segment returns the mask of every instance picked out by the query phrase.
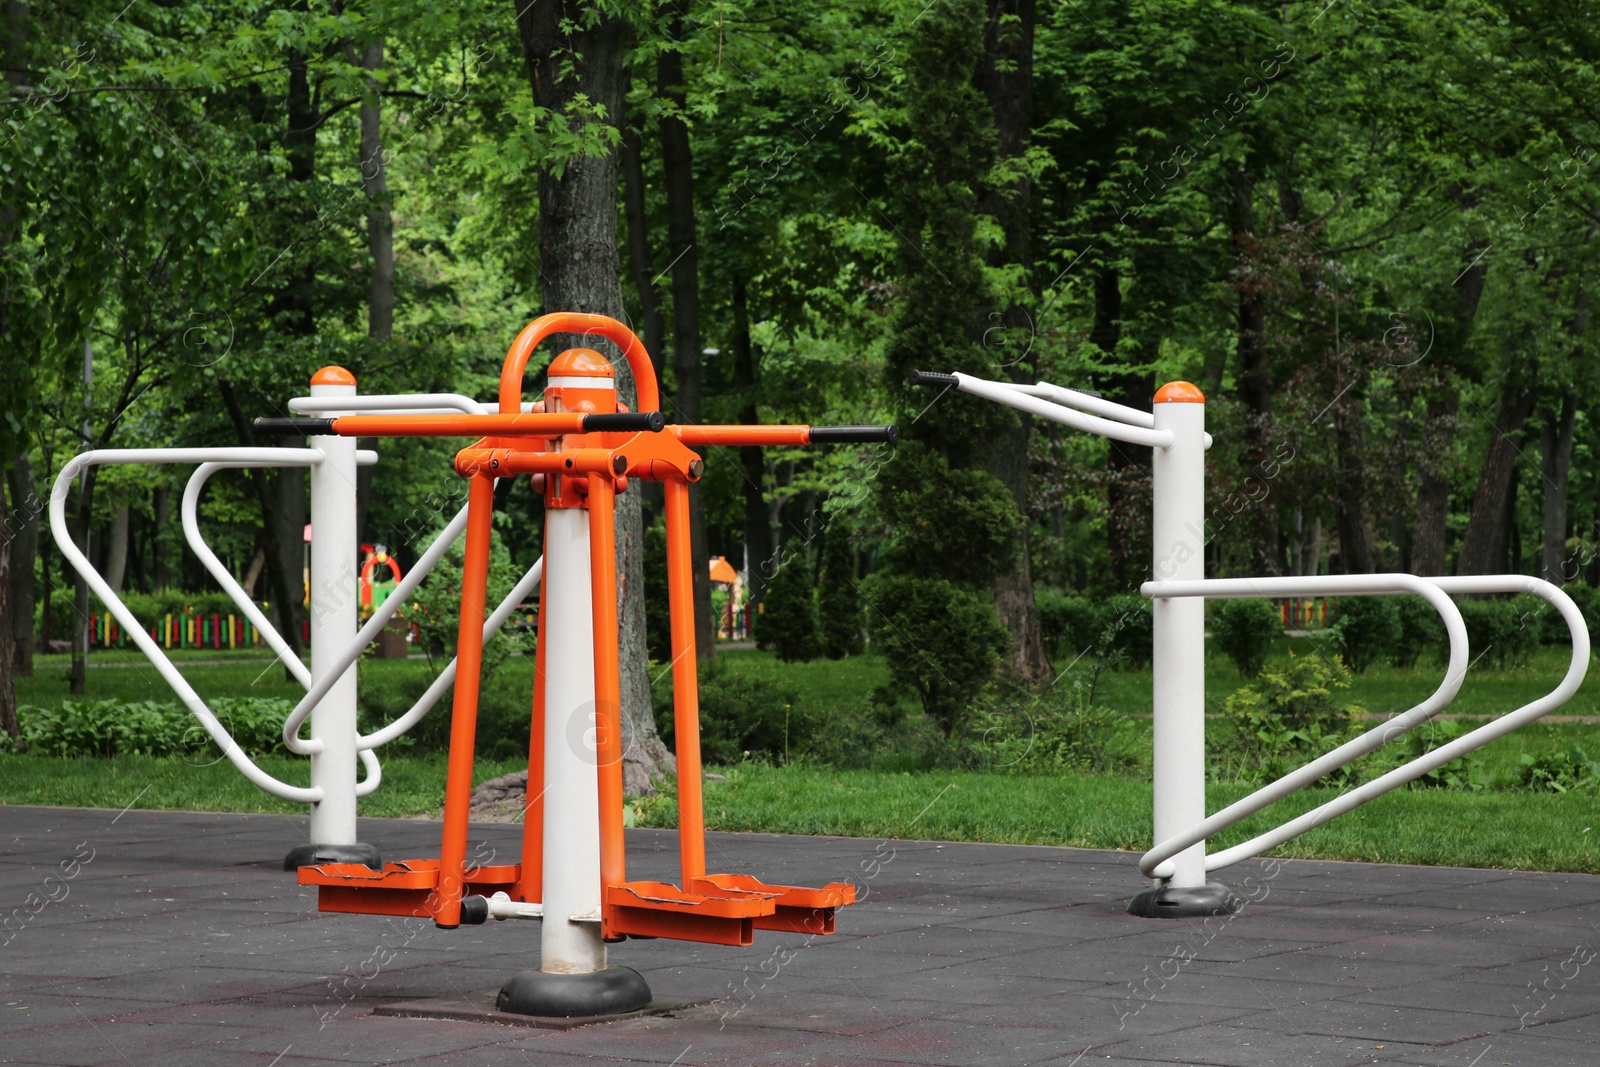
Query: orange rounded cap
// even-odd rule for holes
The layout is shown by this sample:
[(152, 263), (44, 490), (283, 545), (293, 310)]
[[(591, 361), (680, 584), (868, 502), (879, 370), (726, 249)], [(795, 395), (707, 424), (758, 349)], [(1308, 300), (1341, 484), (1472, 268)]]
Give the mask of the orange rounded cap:
[(548, 377), (580, 377), (613, 378), (615, 374), (612, 364), (597, 351), (585, 348), (575, 348), (564, 351), (553, 360), (547, 371)]
[(1172, 381), (1160, 388), (1154, 398), (1154, 403), (1205, 403), (1205, 398), (1201, 390), (1191, 383), (1184, 381)]
[(345, 368), (338, 366), (326, 366), (315, 372), (310, 381), (310, 385), (332, 385), (355, 386), (357, 382), (355, 376)]

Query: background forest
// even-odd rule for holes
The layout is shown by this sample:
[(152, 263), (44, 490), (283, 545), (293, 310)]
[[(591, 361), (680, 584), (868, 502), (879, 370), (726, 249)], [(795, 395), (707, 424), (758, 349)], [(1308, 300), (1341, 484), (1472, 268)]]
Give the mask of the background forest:
[[(7, 472), (0, 594), (17, 653), (0, 661), (0, 722), (14, 730), (12, 680), (46, 639), (74, 640), (73, 691), (81, 693), (88, 598), (51, 544), (44, 504), (57, 471), (82, 448), (252, 444), (251, 419), (281, 413), (318, 366), (348, 366), (366, 391), (450, 391), (490, 397), (507, 344), (542, 311), (597, 310), (623, 317), (647, 341), (675, 421), (898, 422), (898, 448), (750, 449), (712, 457), (695, 499), (696, 551), (745, 567), (754, 596), (794, 604), (815, 650), (848, 655), (869, 639), (947, 732), (997, 664), (1036, 687), (1067, 666), (1060, 620), (1042, 635), (1039, 599), (1130, 595), (1149, 570), (1148, 451), (1026, 422), (990, 404), (905, 386), (909, 368), (1058, 382), (1143, 408), (1161, 382), (1186, 377), (1209, 397), (1209, 574), (1525, 572), (1560, 582), (1600, 579), (1600, 509), (1590, 303), (1600, 235), (1600, 36), (1586, 7), (1563, 0), (1259, 3), (1226, 0), (841, 2), (503, 3), (5, 0), (0, 9), (6, 101), (0, 116), (0, 460)], [(188, 599), (214, 587), (182, 539), (177, 510), (188, 468), (106, 467), (71, 491), (66, 517), (113, 586)], [(200, 513), (221, 559), (298, 634), (304, 476), (282, 471), (214, 477)], [(363, 535), (410, 563), (466, 497), (448, 462), (457, 442), (386, 442), (360, 493)], [(528, 486), (502, 482), (498, 532), (512, 560), (537, 555), (541, 508)], [(628, 535), (651, 541), (660, 499), (644, 491)], [(821, 576), (820, 634), (806, 621)]]

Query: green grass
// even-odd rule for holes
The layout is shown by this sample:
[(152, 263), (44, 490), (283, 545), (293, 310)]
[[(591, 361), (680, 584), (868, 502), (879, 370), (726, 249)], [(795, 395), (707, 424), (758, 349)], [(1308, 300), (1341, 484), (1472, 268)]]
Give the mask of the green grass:
[[(1141, 850), (1151, 847), (1151, 787), (1148, 781), (1094, 776), (1018, 777), (964, 772), (887, 774), (818, 768), (747, 766), (725, 770), (730, 781), (706, 783), (704, 802), (707, 828), (718, 830), (1010, 843)], [(1275, 850), (1271, 855), (1418, 864), (1595, 872), (1600, 844), (1600, 798), (1574, 795), (1465, 793), (1403, 790), (1380, 798)], [(1335, 790), (1307, 789), (1210, 840), (1211, 852), (1239, 843), (1335, 797)], [(641, 825), (674, 826), (676, 817), (670, 797), (641, 805)], [(1207, 802), (1213, 811), (1245, 795), (1246, 786), (1211, 785)]]

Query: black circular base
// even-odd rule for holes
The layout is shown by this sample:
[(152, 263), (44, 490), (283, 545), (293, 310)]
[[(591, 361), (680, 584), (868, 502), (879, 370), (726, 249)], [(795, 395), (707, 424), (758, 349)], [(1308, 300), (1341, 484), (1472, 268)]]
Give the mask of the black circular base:
[(579, 974), (558, 974), (532, 970), (519, 973), (505, 983), (497, 997), (496, 1007), (499, 1011), (523, 1015), (567, 1018), (622, 1014), (642, 1009), (650, 1003), (652, 995), (647, 983), (639, 973), (628, 967), (610, 967), (602, 971)]
[(351, 845), (309, 844), (298, 846), (290, 851), (285, 858), (283, 869), (287, 871), (296, 870), (300, 867), (332, 863), (361, 863), (375, 870), (382, 870), (382, 864), (379, 853), (375, 846), (359, 842)]
[(1235, 913), (1243, 904), (1227, 886), (1215, 882), (1196, 887), (1182, 887), (1160, 886), (1141, 891), (1131, 901), (1127, 910), (1129, 914), (1149, 918), (1173, 918), (1202, 917)]

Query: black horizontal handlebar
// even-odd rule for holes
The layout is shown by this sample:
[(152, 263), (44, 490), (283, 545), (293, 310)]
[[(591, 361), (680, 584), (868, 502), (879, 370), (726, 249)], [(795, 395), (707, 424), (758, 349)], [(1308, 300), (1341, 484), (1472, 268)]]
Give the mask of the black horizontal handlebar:
[(326, 436), (333, 435), (334, 418), (270, 418), (264, 417), (253, 420), (253, 428), (258, 433), (270, 436), (288, 436), (292, 435), (315, 436)]
[(911, 385), (930, 385), (953, 386), (957, 384), (956, 375), (943, 373), (917, 370), (912, 370), (908, 373), (907, 382)]
[(857, 443), (872, 443), (883, 442), (894, 444), (898, 439), (897, 427), (890, 425), (859, 425), (861, 426), (811, 427), (810, 440), (812, 444)]
[(602, 414), (594, 414), (584, 415), (583, 428), (585, 432), (661, 432), (666, 425), (664, 415), (658, 411), (649, 412)]

